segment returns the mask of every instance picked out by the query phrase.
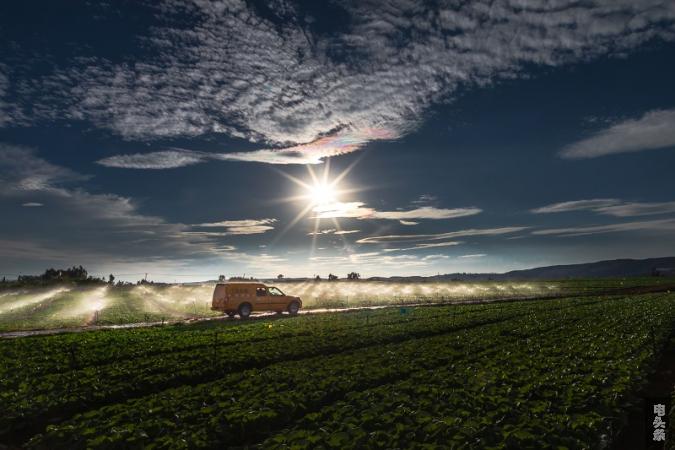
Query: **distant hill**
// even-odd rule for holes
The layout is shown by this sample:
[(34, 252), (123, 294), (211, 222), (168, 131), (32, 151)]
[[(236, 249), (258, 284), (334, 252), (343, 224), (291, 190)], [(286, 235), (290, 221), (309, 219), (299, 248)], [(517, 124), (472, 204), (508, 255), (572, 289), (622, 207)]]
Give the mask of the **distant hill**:
[(591, 263), (549, 266), (524, 270), (517, 270), (503, 274), (511, 278), (528, 279), (553, 279), (590, 277), (588, 278), (621, 277), (648, 276), (654, 275), (656, 271), (664, 275), (675, 275), (675, 257), (667, 257), (663, 258), (652, 258), (639, 260), (629, 259), (608, 260)]
[(633, 259), (625, 259), (609, 260), (587, 263), (549, 266), (520, 270), (516, 270), (500, 274), (451, 274), (441, 275), (433, 278), (452, 279), (483, 279), (487, 278), (503, 280), (530, 280), (553, 279), (582, 278), (601, 278), (651, 276), (657, 272), (662, 275), (675, 275), (675, 257), (665, 257), (663, 258), (652, 258), (639, 260)]
[(380, 281), (397, 281), (404, 282), (427, 281), (439, 281), (460, 280), (464, 281), (479, 280), (548, 280), (578, 278), (603, 278), (652, 276), (656, 273), (660, 275), (675, 276), (675, 257), (666, 257), (662, 258), (652, 258), (639, 260), (633, 259), (619, 259), (577, 264), (548, 266), (529, 269), (517, 270), (504, 273), (455, 273), (426, 277), (415, 276), (407, 277), (374, 277), (367, 280)]

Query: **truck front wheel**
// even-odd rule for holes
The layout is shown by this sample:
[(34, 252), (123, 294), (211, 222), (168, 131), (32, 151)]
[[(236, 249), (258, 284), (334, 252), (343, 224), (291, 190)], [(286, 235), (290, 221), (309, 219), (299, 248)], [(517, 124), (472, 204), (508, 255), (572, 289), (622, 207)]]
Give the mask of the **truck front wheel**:
[(240, 317), (244, 319), (249, 317), (251, 312), (251, 305), (247, 303), (244, 303), (239, 306), (238, 311)]
[(300, 307), (299, 303), (295, 301), (292, 301), (288, 307), (288, 310), (289, 314), (294, 315), (296, 315), (297, 314)]

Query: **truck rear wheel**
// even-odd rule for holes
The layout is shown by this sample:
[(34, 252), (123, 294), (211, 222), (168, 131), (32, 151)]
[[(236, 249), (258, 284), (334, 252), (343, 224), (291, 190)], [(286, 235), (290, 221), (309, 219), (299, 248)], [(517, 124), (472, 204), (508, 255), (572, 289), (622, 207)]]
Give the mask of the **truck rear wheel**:
[(240, 317), (245, 319), (249, 317), (251, 312), (251, 305), (247, 303), (244, 303), (239, 306), (238, 311)]
[(288, 309), (289, 314), (294, 315), (295, 315), (298, 313), (300, 306), (298, 302), (294, 301), (289, 304)]

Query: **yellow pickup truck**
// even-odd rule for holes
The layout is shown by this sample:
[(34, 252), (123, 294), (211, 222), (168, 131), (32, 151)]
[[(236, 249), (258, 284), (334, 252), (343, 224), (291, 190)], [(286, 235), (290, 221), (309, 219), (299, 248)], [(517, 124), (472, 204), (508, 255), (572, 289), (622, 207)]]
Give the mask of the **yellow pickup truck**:
[(231, 281), (217, 284), (214, 290), (211, 310), (226, 312), (232, 318), (236, 313), (242, 318), (246, 318), (254, 311), (273, 311), (280, 313), (286, 311), (292, 315), (297, 314), (302, 305), (302, 300), (298, 297), (285, 295), (281, 290), (273, 286), (268, 286), (259, 282), (251, 282)]

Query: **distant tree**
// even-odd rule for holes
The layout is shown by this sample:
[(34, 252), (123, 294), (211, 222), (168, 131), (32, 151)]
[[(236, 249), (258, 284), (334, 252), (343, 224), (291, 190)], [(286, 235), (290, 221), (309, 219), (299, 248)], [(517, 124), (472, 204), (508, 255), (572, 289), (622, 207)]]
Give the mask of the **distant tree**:
[(278, 279), (280, 280), (284, 278), (284, 275), (282, 274), (278, 274), (277, 276), (277, 280)]
[(114, 282), (115, 278), (113, 274), (110, 274), (108, 279), (108, 283), (110, 284), (114, 284)]
[(219, 282), (224, 282), (226, 278), (225, 275), (220, 275), (218, 279)]
[(315, 280), (316, 281), (320, 281), (321, 279), (320, 275), (316, 275)]
[(355, 272), (352, 272), (348, 274), (347, 277), (348, 280), (357, 280), (361, 278), (360, 274)]
[(328, 279), (329, 281), (333, 281), (338, 279), (338, 276), (335, 275), (331, 273), (331, 274), (328, 275)]

